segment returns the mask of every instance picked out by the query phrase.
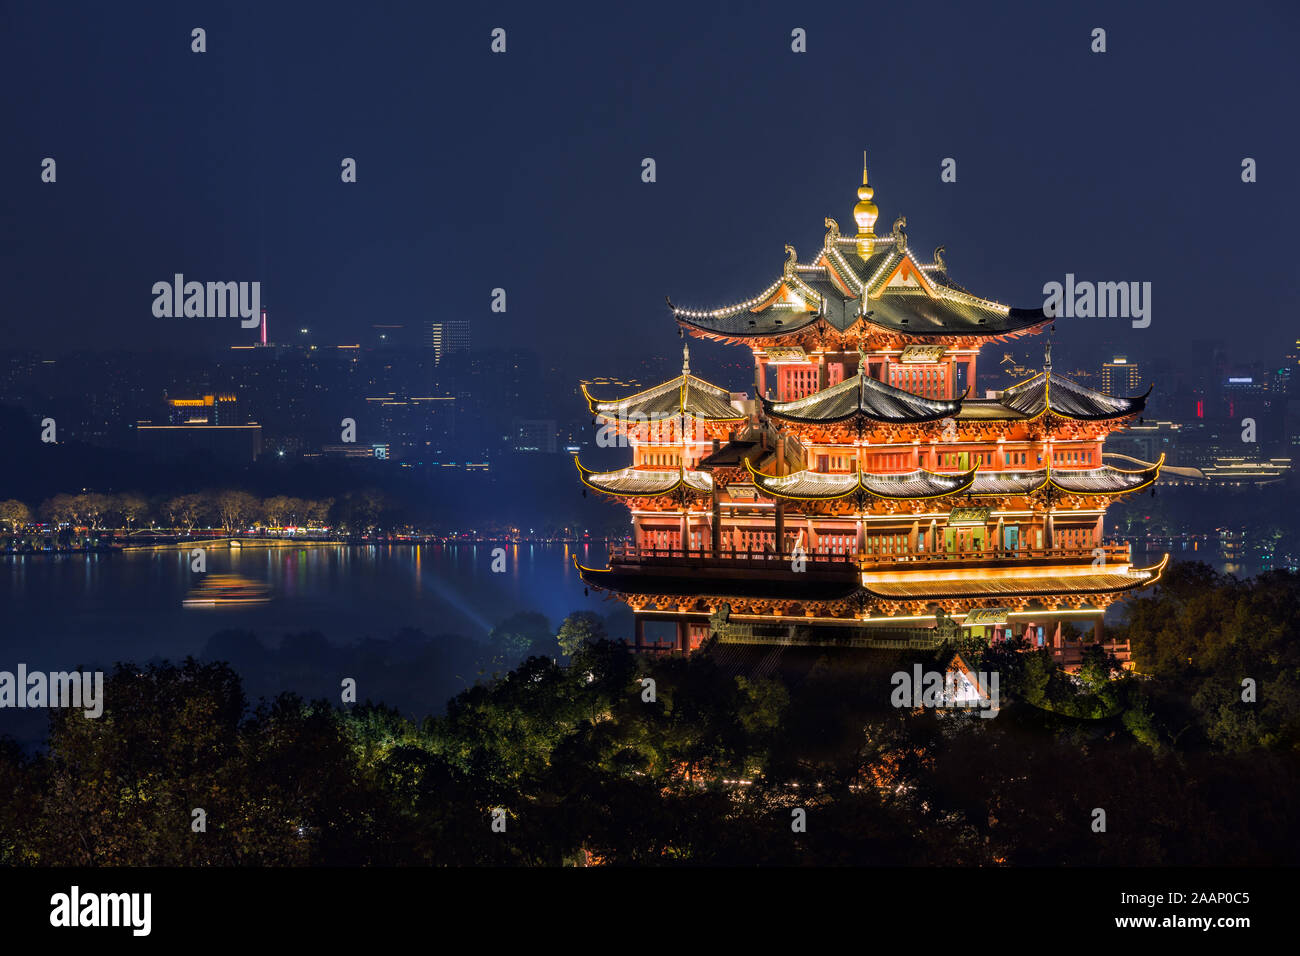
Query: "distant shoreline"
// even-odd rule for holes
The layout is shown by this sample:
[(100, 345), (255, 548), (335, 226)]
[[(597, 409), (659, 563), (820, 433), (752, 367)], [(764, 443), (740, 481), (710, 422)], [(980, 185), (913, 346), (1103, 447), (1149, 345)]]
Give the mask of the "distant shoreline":
[(417, 537), (405, 538), (382, 538), (373, 540), (266, 538), (223, 538), (183, 538), (170, 541), (153, 541), (145, 543), (90, 547), (0, 552), (0, 557), (22, 557), (127, 553), (186, 550), (198, 547), (225, 550), (324, 547), (369, 547), (398, 545), (415, 546), (432, 545), (455, 546), (499, 545), (504, 546), (535, 545), (549, 546), (570, 545), (589, 545), (608, 546), (609, 538), (580, 539), (518, 540), (506, 538), (446, 539)]

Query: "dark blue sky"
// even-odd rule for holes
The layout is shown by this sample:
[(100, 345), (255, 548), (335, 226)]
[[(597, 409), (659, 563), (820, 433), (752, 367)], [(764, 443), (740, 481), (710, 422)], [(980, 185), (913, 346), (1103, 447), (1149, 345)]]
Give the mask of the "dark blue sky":
[[(571, 11), (554, 4), (319, 4), (274, 4), (8, 4), (0, 24), (0, 68), (5, 90), (0, 285), (7, 345), (55, 350), (73, 346), (181, 349), (248, 338), (232, 320), (154, 319), (151, 286), (179, 271), (196, 280), (259, 280), (276, 329), (309, 325), (326, 341), (363, 341), (371, 323), (468, 318), (477, 344), (519, 344), (593, 363), (631, 352), (680, 348), (663, 296), (685, 306), (717, 306), (750, 296), (778, 274), (787, 241), (806, 259), (820, 243), (827, 214), (850, 233), (861, 150), (867, 148), (883, 233), (901, 212), (917, 252), (944, 243), (951, 275), (974, 292), (1019, 306), (1041, 305), (1043, 283), (1065, 277), (1153, 282), (1153, 324), (1140, 331), (1117, 319), (1060, 320), (1060, 349), (1104, 337), (1140, 353), (1194, 364), (1197, 337), (1231, 335), (1240, 358), (1275, 357), (1298, 336), (1297, 247), (1289, 220), (1297, 208), (1297, 4), (1218, 3), (592, 4)], [(342, 157), (357, 158), (358, 183), (339, 182)], [(206, 28), (208, 53), (190, 53), (191, 27)], [(508, 313), (490, 313), (490, 290), (507, 288)], [(39, 182), (44, 156), (58, 160), (58, 184)], [(509, 31), (505, 56), (488, 51), (495, 26)], [(1106, 28), (1108, 53), (1090, 53), (1090, 31)], [(1240, 182), (1244, 156), (1258, 160), (1258, 183)], [(808, 53), (790, 52), (792, 28), (807, 29)], [(958, 182), (940, 182), (942, 158), (957, 159)], [(640, 161), (656, 158), (658, 182), (642, 184)]]

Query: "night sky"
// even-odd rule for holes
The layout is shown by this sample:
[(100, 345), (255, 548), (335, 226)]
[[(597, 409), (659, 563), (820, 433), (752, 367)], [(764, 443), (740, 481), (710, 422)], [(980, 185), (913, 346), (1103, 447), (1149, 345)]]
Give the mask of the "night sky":
[[(1297, 338), (1297, 249), (1289, 221), (1297, 207), (1296, 40), (1300, 9), (1295, 3), (1065, 4), (591, 4), (580, 14), (553, 4), (308, 4), (167, 4), (7, 4), (0, 16), (0, 69), (6, 94), (0, 205), (5, 346), (57, 352), (73, 347), (178, 350), (252, 340), (235, 320), (153, 318), (151, 285), (180, 271), (195, 280), (260, 280), (275, 331), (309, 325), (323, 343), (368, 341), (372, 323), (414, 324), (440, 318), (471, 320), (475, 344), (529, 347), (617, 375), (612, 356), (681, 348), (663, 296), (685, 307), (717, 307), (753, 295), (779, 274), (787, 241), (806, 262), (820, 245), (828, 215), (848, 234), (865, 147), (883, 235), (903, 213), (914, 252), (925, 257), (942, 242), (952, 277), (976, 293), (1018, 306), (1041, 306), (1043, 283), (1065, 278), (1153, 283), (1152, 326), (1135, 331), (1125, 319), (1060, 320), (1060, 362), (1089, 339), (1186, 364), (1200, 361), (1197, 338), (1231, 336), (1233, 357), (1275, 359)], [(342, 157), (357, 159), (358, 183), (339, 182)], [(490, 312), (491, 289), (507, 289), (508, 313)], [(1241, 182), (1242, 157), (1258, 160), (1258, 183)], [(190, 52), (192, 27), (207, 29), (207, 53)], [(507, 53), (490, 53), (492, 28), (507, 29)], [(56, 158), (58, 183), (41, 183), (41, 159)], [(1106, 28), (1108, 53), (1090, 52), (1092, 28)], [(808, 53), (790, 52), (792, 28), (806, 29)], [(939, 181), (944, 157), (957, 159), (957, 183)], [(658, 182), (641, 183), (642, 158), (656, 159)]]

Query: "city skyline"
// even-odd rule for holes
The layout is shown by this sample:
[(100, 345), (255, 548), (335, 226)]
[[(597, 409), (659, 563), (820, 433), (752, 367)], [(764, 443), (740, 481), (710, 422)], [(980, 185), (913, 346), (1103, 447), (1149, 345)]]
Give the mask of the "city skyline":
[[(1102, 6), (1092, 16), (1108, 25), (1112, 46), (1103, 56), (1089, 51), (1089, 23), (1063, 11), (1018, 4), (1009, 28), (988, 32), (971, 9), (945, 9), (921, 47), (871, 43), (874, 82), (885, 102), (904, 77), (912, 109), (876, 109), (866, 124), (843, 123), (831, 101), (806, 95), (813, 63), (830, 72), (823, 81), (843, 89), (864, 36), (888, 34), (908, 23), (907, 11), (860, 10), (845, 23), (807, 12), (808, 53), (790, 53), (790, 25), (774, 5), (738, 19), (694, 7), (683, 30), (670, 18), (624, 30), (630, 13), (608, 11), (573, 28), (514, 10), (520, 40), (494, 56), (486, 25), (477, 44), (468, 14), (451, 11), (396, 33), (389, 14), (353, 30), (345, 18), (315, 20), (308, 35), (288, 12), (213, 12), (207, 53), (188, 51), (189, 23), (177, 12), (129, 24), (93, 11), (69, 23), (57, 48), (19, 47), (1, 68), (16, 89), (40, 75), (42, 96), (17, 99), (15, 131), (3, 160), (16, 239), (0, 271), (11, 315), (43, 318), (12, 323), (11, 344), (54, 349), (123, 345), (172, 352), (232, 338), (229, 322), (153, 318), (150, 285), (177, 272), (203, 280), (256, 280), (279, 328), (308, 325), (333, 341), (354, 342), (376, 322), (470, 321), (475, 335), (541, 350), (561, 325), (568, 350), (595, 360), (609, 320), (636, 352), (668, 349), (663, 296), (689, 307), (716, 293), (740, 301), (782, 260), (782, 243), (815, 247), (819, 230), (796, 210), (842, 216), (836, 185), (853, 173), (865, 146), (882, 196), (881, 227), (903, 213), (918, 249), (943, 245), (954, 276), (971, 288), (993, 288), (1017, 308), (1041, 305), (1046, 284), (1066, 279), (1152, 283), (1152, 324), (1139, 330), (1117, 319), (1064, 319), (1057, 324), (1061, 344), (1113, 337), (1116, 351), (1144, 349), (1190, 362), (1189, 341), (1214, 334), (1229, 316), (1192, 276), (1288, 275), (1290, 243), (1275, 210), (1295, 204), (1296, 185), (1283, 166), (1298, 144), (1294, 126), (1268, 121), (1267, 89), (1285, 88), (1292, 69), (1284, 48), (1288, 12), (1260, 11), (1276, 28), (1228, 24), (1208, 39), (1195, 16), (1173, 22), (1144, 9)], [(1261, 281), (1234, 288), (1231, 322), (1247, 331), (1240, 348), (1255, 358), (1295, 339), (1284, 327), (1300, 306), (1295, 286)], [(457, 85), (471, 77), (479, 98), (444, 97), (439, 124), (399, 124), (361, 109), (393, 84)], [(98, 114), (103, 103), (123, 101), (128, 74), (104, 68), (91, 92), (81, 78), (111, 50), (133, 59), (163, 56), (170, 83), (139, 90), (145, 108)], [(754, 151), (758, 112), (790, 113), (822, 131), (812, 152), (795, 137), (769, 137)], [(340, 74), (326, 55), (284, 70), (270, 51), (284, 44), (346, 53), (353, 66)], [(728, 79), (739, 49), (762, 52), (743, 92)], [(123, 149), (107, 150), (80, 133), (110, 120)], [(591, 107), (552, 113), (539, 105), (581, 90)], [(419, 55), (426, 36), (457, 35), (436, 59)], [(1215, 71), (1187, 70), (1208, 44), (1216, 51)], [(943, 105), (943, 123), (917, 124), (921, 104)], [(84, 265), (76, 283), (58, 281), (70, 254)], [(58, 161), (57, 182), (41, 182), (42, 156)], [(440, 148), (449, 128), (473, 150)], [(356, 159), (356, 182), (340, 181), (340, 162)], [(1165, 75), (1179, 75), (1180, 96), (1163, 96)], [(1242, 182), (1243, 159), (1258, 163), (1257, 182)], [(643, 159), (656, 160), (656, 181), (642, 182)], [(611, 254), (594, 270), (590, 258), (605, 245)], [(496, 288), (506, 290), (505, 312), (494, 311)], [(36, 14), (17, 10), (15, 33)], [(981, 72), (979, 87), (961, 81), (972, 68)], [(940, 179), (950, 158), (956, 181)], [(703, 89), (703, 109), (686, 108)]]

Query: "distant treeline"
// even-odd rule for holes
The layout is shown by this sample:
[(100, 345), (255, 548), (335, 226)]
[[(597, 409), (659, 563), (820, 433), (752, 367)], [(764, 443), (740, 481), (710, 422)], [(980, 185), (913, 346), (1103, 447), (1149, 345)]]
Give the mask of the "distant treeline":
[[(42, 504), (57, 492), (90, 489), (109, 495), (142, 497), (161, 522), (169, 522), (162, 504), (193, 492), (211, 498), (203, 489), (239, 490), (262, 500), (285, 496), (316, 502), (333, 498), (335, 509), (345, 508), (350, 500), (365, 511), (365, 498), (378, 494), (382, 503), (376, 526), (381, 529), (412, 527), (430, 531), (470, 529), (503, 532), (510, 528), (543, 530), (579, 527), (594, 533), (627, 532), (627, 510), (594, 496), (585, 497), (570, 455), (511, 455), (492, 460), (487, 471), (448, 466), (406, 467), (403, 462), (363, 459), (306, 458), (263, 453), (256, 461), (234, 460), (195, 450), (163, 459), (133, 448), (104, 448), (73, 440), (42, 444), (39, 420), (21, 410), (0, 405), (0, 445), (10, 449), (19, 465), (0, 474), (0, 499), (15, 499), (28, 505), (29, 514), (39, 515)], [(330, 515), (336, 525), (348, 521), (336, 511)]]
[[(0, 500), (0, 528), (18, 536), (37, 521), (56, 528), (64, 525), (96, 531), (109, 530), (131, 532), (153, 528), (189, 534), (198, 529), (217, 529), (231, 533), (249, 529), (316, 528), (347, 534), (370, 534), (381, 531), (428, 531), (432, 528), (413, 520), (402, 504), (375, 487), (318, 499), (279, 495), (262, 498), (237, 489), (214, 489), (174, 495), (145, 496), (137, 493), (107, 494), (92, 492), (62, 493), (43, 500), (35, 509), (17, 499)], [(574, 526), (562, 527), (551, 521), (528, 523), (528, 532), (548, 537), (580, 535), (584, 529)], [(497, 521), (480, 525), (478, 531), (505, 533), (520, 527)]]

